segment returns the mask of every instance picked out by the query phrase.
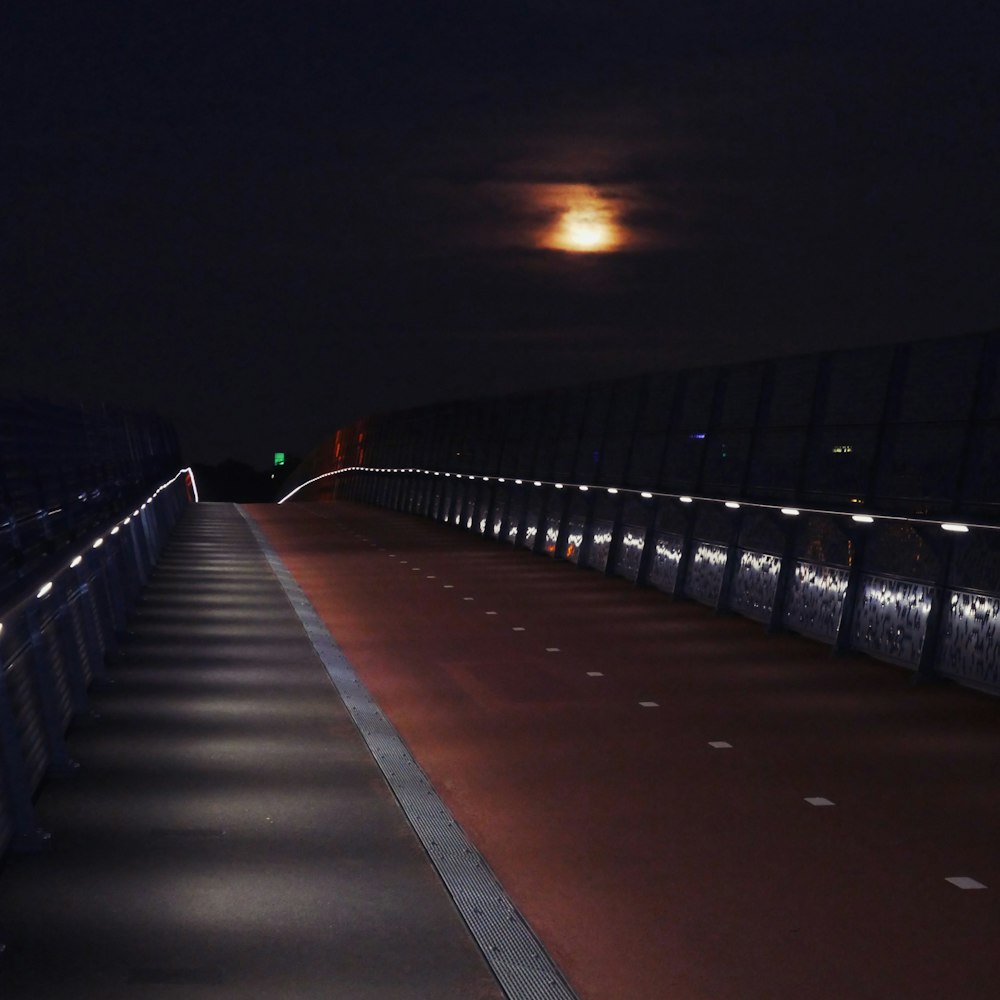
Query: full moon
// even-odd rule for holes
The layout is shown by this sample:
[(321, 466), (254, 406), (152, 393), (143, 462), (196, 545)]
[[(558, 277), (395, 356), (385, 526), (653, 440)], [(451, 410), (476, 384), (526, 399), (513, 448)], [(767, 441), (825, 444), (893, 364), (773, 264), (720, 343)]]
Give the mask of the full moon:
[(604, 197), (594, 189), (581, 185), (574, 185), (561, 187), (552, 207), (559, 212), (554, 222), (542, 238), (542, 245), (552, 249), (573, 253), (604, 253), (614, 251), (622, 242), (623, 236), (617, 221), (617, 212), (614, 202)]
[(610, 225), (597, 213), (587, 209), (570, 209), (561, 220), (562, 241), (566, 248), (580, 252), (597, 252), (608, 249), (612, 244), (612, 230)]

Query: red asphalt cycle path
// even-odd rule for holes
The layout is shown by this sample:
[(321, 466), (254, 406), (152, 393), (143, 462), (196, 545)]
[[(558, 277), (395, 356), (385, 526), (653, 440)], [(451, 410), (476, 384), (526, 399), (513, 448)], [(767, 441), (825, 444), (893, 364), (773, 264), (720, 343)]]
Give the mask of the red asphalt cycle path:
[[(770, 635), (754, 624), (425, 520), (339, 501), (248, 507), (361, 677), (582, 999), (710, 1000), (994, 998), (1000, 988), (1000, 702), (957, 687), (911, 687), (906, 671), (859, 656), (833, 658), (828, 648), (793, 635)], [(970, 876), (989, 888), (965, 891), (946, 881), (954, 876)]]

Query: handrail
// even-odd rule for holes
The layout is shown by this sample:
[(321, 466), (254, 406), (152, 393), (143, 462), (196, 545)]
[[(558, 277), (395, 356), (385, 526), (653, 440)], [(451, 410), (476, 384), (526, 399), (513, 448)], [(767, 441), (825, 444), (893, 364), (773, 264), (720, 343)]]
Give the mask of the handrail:
[(947, 532), (964, 534), (974, 530), (1000, 531), (1000, 525), (977, 522), (958, 522), (927, 518), (913, 517), (863, 510), (849, 511), (786, 505), (720, 497), (711, 497), (625, 487), (562, 482), (529, 478), (518, 478), (456, 473), (414, 468), (385, 468), (362, 466), (351, 466), (325, 472), (297, 486), (276, 503), (283, 504), (305, 488), (323, 479), (352, 472), (405, 475), (423, 475), (490, 483), (522, 485), (530, 483), (534, 487), (546, 487), (636, 497), (646, 500), (659, 499), (672, 499), (685, 504), (697, 502), (719, 505), (733, 510), (750, 509), (778, 512), (787, 517), (795, 517), (805, 513), (850, 519), (854, 524), (869, 525), (881, 521), (938, 527)]
[[(132, 514), (108, 523), (105, 528), (90, 535), (89, 539), (62, 568), (54, 572), (43, 566), (29, 579), (2, 608), (3, 618), (15, 614), (36, 597), (40, 597), (52, 589), (61, 575), (79, 566), (88, 552), (101, 547), (108, 536), (116, 535), (121, 529), (130, 525), (159, 494), (171, 486), (182, 476), (188, 476), (194, 502), (200, 502), (196, 479), (192, 467), (181, 468), (171, 479), (163, 483), (150, 493), (145, 502), (134, 508)], [(0, 617), (0, 632), (4, 626)]]

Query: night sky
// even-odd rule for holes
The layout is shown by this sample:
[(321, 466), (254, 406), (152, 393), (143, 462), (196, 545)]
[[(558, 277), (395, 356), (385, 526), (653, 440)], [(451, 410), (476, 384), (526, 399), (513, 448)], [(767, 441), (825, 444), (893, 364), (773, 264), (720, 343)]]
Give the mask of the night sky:
[[(189, 460), (239, 459), (264, 468), (274, 449), (303, 454), (342, 423), (375, 411), (659, 369), (995, 328), (1000, 314), (1000, 3), (939, 0), (642, 3), (334, 2), (13, 1), (0, 16), (2, 267), (0, 391), (153, 409), (175, 421)], [(565, 247), (574, 225), (582, 244)]]

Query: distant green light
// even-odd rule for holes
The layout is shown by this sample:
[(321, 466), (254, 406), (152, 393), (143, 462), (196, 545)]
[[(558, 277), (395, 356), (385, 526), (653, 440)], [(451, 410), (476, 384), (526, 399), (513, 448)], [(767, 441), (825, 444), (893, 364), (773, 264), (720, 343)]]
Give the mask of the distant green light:
[(283, 466), (285, 463), (285, 452), (274, 452), (274, 467)]

